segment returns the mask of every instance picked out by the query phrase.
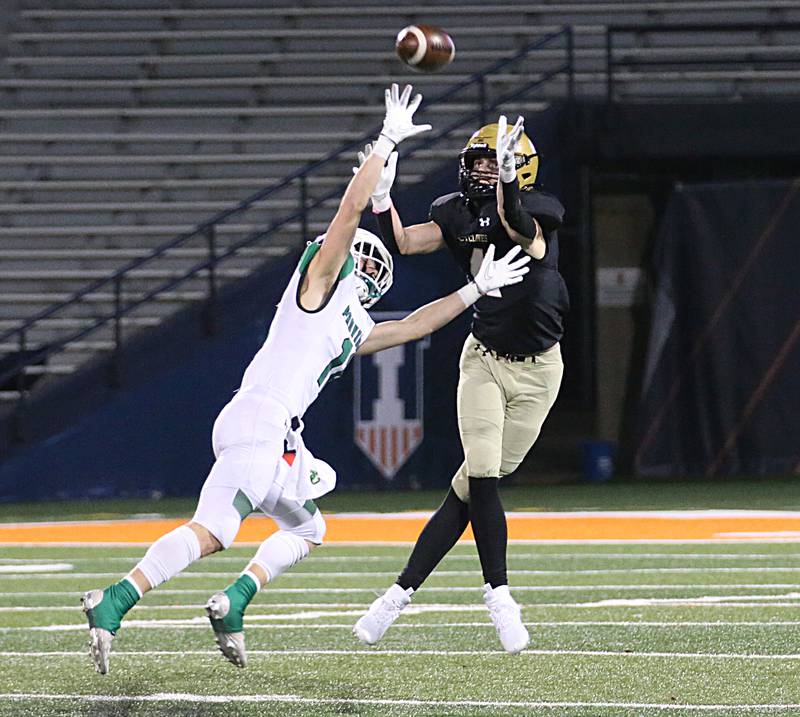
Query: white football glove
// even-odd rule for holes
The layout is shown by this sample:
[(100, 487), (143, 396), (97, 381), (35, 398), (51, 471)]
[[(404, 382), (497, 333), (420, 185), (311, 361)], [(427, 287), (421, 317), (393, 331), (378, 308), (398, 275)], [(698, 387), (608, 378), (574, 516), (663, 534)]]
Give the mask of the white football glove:
[(394, 83), (385, 92), (386, 113), (379, 139), (374, 145), (373, 151), (387, 160), (395, 146), (405, 139), (426, 131), (432, 128), (429, 124), (413, 125), (413, 115), (422, 101), (422, 95), (418, 94), (410, 101), (412, 86), (407, 84), (400, 95), (398, 84)]
[(473, 281), (460, 289), (459, 294), (467, 307), (484, 295), (501, 298), (499, 288), (521, 282), (524, 276), (529, 270), (527, 266), (531, 258), (528, 254), (516, 260), (517, 255), (523, 250), (517, 245), (499, 259), (494, 261), (495, 245), (489, 245), (481, 265)]
[(507, 119), (505, 115), (501, 115), (498, 120), (498, 132), (496, 144), (496, 156), (500, 181), (507, 183), (514, 181), (516, 175), (515, 152), (521, 136), (524, 131), (524, 118), (519, 116), (511, 131), (507, 133)]
[(474, 281), (480, 293), (485, 295), (501, 287), (521, 282), (524, 276), (529, 270), (525, 265), (529, 263), (531, 257), (527, 254), (513, 261), (522, 250), (521, 246), (515, 246), (500, 259), (494, 260), (495, 246), (490, 243)]
[[(391, 205), (390, 191), (396, 175), (396, 168), (398, 157), (398, 153), (394, 150), (390, 155), (383, 168), (380, 177), (371, 197), (372, 206), (374, 211), (378, 213), (383, 212), (389, 209)], [(354, 175), (364, 163), (373, 150), (373, 144), (366, 144), (363, 152), (358, 152), (358, 157), (359, 167), (354, 167), (353, 171)]]

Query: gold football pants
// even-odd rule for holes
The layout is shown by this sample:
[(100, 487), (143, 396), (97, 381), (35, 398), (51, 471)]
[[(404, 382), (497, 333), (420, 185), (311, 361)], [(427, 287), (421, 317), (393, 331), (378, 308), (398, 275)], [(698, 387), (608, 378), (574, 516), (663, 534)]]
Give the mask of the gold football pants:
[(483, 347), (471, 333), (466, 339), (460, 359), (460, 375), (457, 394), (458, 423), (465, 459), (451, 481), (456, 495), (466, 503), (469, 498), (469, 477), (499, 477), (509, 474), (518, 467), (539, 435), (542, 426), (558, 394), (563, 374), (563, 365), (559, 343), (535, 356), (535, 360), (511, 361), (497, 356)]

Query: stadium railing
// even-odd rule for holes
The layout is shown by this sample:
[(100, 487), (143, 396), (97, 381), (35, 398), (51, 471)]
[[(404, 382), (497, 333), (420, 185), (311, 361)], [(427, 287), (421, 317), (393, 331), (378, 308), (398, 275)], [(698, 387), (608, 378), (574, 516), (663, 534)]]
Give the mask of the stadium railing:
[[(240, 250), (266, 238), (290, 223), (299, 221), (302, 237), (308, 238), (309, 212), (339, 195), (345, 183), (313, 199), (309, 198), (309, 175), (359, 148), (376, 137), (380, 127), (376, 126), (359, 138), (349, 142), (270, 186), (253, 194), (238, 204), (213, 216), (105, 277), (89, 283), (65, 300), (55, 304), (26, 320), (19, 326), (0, 333), (0, 344), (16, 343), (16, 361), (7, 361), (0, 369), (0, 387), (13, 382), (16, 389), (3, 391), (6, 398), (14, 397), (16, 413), (22, 413), (27, 396), (27, 367), (40, 365), (69, 344), (80, 341), (101, 327), (112, 324), (113, 338), (111, 382), (119, 384), (123, 339), (123, 319), (132, 311), (205, 271), (207, 282), (205, 321), (209, 333), (214, 331), (214, 313), (218, 287), (217, 275), (220, 263), (233, 256)], [(478, 100), (475, 111), (463, 115), (410, 148), (401, 150), (401, 158), (432, 146), (466, 124), (478, 121), (482, 125), (497, 108), (525, 96), (534, 88), (560, 75), (567, 75), (567, 102), (573, 99), (574, 49), (572, 27), (565, 26), (530, 41), (513, 54), (497, 61), (428, 101), (426, 107), (442, 103), (469, 88), (477, 87)], [(207, 257), (185, 271), (130, 301), (123, 301), (123, 286), (128, 275), (197, 237), (203, 237), (206, 243)], [(113, 311), (97, 317), (90, 324), (37, 348), (29, 348), (28, 336), (34, 327), (103, 289), (114, 292)], [(217, 227), (248, 210), (252, 205), (294, 185), (298, 192), (297, 209), (220, 250), (217, 240)], [(521, 61), (542, 48), (551, 47), (558, 42), (563, 43), (563, 62), (540, 72), (511, 91), (490, 97), (489, 82), (492, 75)]]

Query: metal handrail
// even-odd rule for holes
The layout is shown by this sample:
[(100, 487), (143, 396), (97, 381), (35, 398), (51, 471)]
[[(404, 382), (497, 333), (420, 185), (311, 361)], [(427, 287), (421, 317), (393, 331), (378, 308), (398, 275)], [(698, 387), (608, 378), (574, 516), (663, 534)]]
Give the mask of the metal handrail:
[[(676, 33), (725, 32), (780, 32), (800, 30), (800, 22), (770, 23), (739, 23), (680, 23), (648, 24), (626, 23), (606, 26), (605, 50), (606, 58), (606, 101), (611, 104), (614, 100), (614, 68), (625, 66), (639, 66), (644, 67), (669, 64), (682, 65), (707, 63), (708, 59), (697, 62), (680, 57), (682, 47), (674, 48), (676, 55), (674, 59), (662, 59), (652, 61), (629, 58), (617, 61), (614, 57), (614, 36), (641, 33)], [(797, 62), (797, 57), (789, 59), (785, 56), (756, 58), (749, 56), (744, 58), (714, 59), (714, 64), (743, 64), (757, 62), (767, 64), (778, 64), (792, 61)], [(629, 51), (633, 48), (623, 48)]]
[[(340, 194), (345, 183), (309, 202), (306, 195), (307, 179), (313, 172), (370, 141), (378, 134), (381, 125), (377, 125), (360, 138), (346, 143), (317, 160), (288, 175), (276, 184), (260, 190), (238, 204), (211, 217), (156, 248), (145, 256), (131, 261), (107, 277), (91, 282), (68, 298), (45, 309), (18, 326), (0, 333), (0, 343), (14, 336), (19, 337), (19, 362), (16, 367), (0, 373), (0, 384), (23, 372), (25, 368), (113, 321), (115, 329), (115, 355), (119, 355), (121, 340), (121, 319), (129, 312), (205, 270), (209, 270), (209, 294), (212, 300), (216, 292), (215, 269), (217, 265), (243, 248), (261, 239), (287, 224), (298, 219), (306, 225), (308, 212)], [(481, 105), (475, 112), (463, 116), (443, 129), (436, 131), (412, 148), (402, 148), (400, 156), (405, 157), (434, 144), (460, 127), (478, 118), (484, 119), (486, 114), (500, 105), (525, 94), (531, 89), (563, 73), (568, 73), (568, 93), (571, 100), (574, 59), (571, 25), (529, 42), (510, 57), (499, 60), (430, 100), (428, 106), (444, 101), (470, 86), (479, 85)], [(121, 299), (123, 280), (129, 273), (158, 258), (188, 241), (204, 234), (209, 237), (209, 258), (196, 264), (180, 275), (171, 279), (123, 306)], [(39, 322), (82, 300), (85, 296), (110, 285), (114, 285), (115, 305), (114, 313), (98, 317), (91, 325), (34, 350), (26, 349), (28, 334)], [(223, 251), (218, 251), (215, 244), (215, 230), (217, 226), (249, 209), (255, 204), (300, 181), (300, 208), (230, 245)], [(485, 86), (487, 76), (518, 61), (560, 37), (566, 37), (565, 64), (543, 73), (535, 79), (487, 104)], [(21, 390), (20, 404), (24, 394)]]

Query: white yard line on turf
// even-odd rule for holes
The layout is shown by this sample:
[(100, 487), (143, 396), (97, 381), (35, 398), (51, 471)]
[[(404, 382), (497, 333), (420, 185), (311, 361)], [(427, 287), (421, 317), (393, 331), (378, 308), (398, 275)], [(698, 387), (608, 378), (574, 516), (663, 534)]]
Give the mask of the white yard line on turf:
[[(534, 560), (545, 561), (550, 558), (623, 559), (672, 559), (677, 561), (716, 560), (747, 560), (751, 559), (792, 560), (800, 561), (800, 554), (776, 553), (756, 553), (740, 552), (718, 553), (646, 552), (610, 553), (599, 551), (569, 551), (524, 553), (511, 550), (509, 554), (510, 559), (515, 561)], [(339, 556), (325, 555), (315, 555), (306, 559), (303, 565), (308, 566), (317, 563), (353, 563), (376, 562), (397, 562), (405, 557), (391, 554), (383, 556), (343, 555)], [(142, 554), (126, 556), (104, 556), (86, 557), (68, 556), (71, 562), (130, 562), (135, 563), (142, 558)], [(209, 563), (227, 562), (246, 563), (249, 556), (214, 555), (205, 559)], [(53, 558), (43, 558), (2, 558), (1, 563), (24, 564), (39, 562), (51, 562)], [(448, 553), (443, 562), (463, 561), (478, 562), (477, 554), (461, 555)], [(93, 546), (98, 550), (104, 550), (108, 547), (102, 543)], [(322, 550), (336, 550), (335, 546), (326, 546)], [(41, 549), (46, 550), (46, 546), (38, 544)], [(304, 572), (314, 572), (312, 569)]]
[[(536, 628), (589, 627), (622, 627), (679, 628), (683, 630), (702, 628), (754, 627), (774, 629), (776, 627), (798, 627), (799, 621), (638, 621), (524, 621), (525, 626)], [(122, 625), (127, 629), (199, 629), (206, 630), (209, 626), (207, 616), (181, 619), (126, 620)], [(353, 626), (353, 620), (344, 623), (320, 623), (306, 624), (273, 622), (269, 624), (254, 621), (254, 616), (248, 615), (247, 630), (288, 630), (333, 629), (351, 631)], [(409, 630), (424, 630), (460, 628), (494, 628), (488, 619), (481, 622), (449, 622), (423, 623), (403, 622), (394, 624), (393, 628)], [(63, 632), (84, 631), (88, 626), (84, 623), (78, 624), (28, 626), (22, 627), (0, 627), (0, 632)], [(365, 613), (363, 609), (334, 613), (338, 617), (360, 616)]]
[[(759, 607), (788, 607), (797, 608), (800, 604), (796, 602), (772, 602), (773, 598), (783, 600), (787, 596), (764, 596), (763, 600), (754, 601), (752, 596), (743, 596), (747, 602), (739, 602), (739, 596), (715, 596), (711, 597), (663, 599), (603, 600), (586, 603), (538, 603), (521, 605), (525, 610), (621, 607), (665, 607), (690, 605), (696, 607), (722, 608)], [(323, 610), (319, 603), (260, 603), (249, 606), (248, 621), (285, 620), (306, 620), (321, 617), (355, 614), (361, 614), (365, 608), (365, 603), (326, 603)], [(438, 604), (419, 604), (408, 606), (404, 611), (405, 617), (424, 613), (469, 612), (484, 612), (486, 608), (482, 605)], [(10, 606), (0, 607), (0, 613), (36, 613), (65, 612), (76, 613), (81, 609), (76, 604), (51, 606)], [(163, 611), (197, 611), (201, 605), (139, 604), (133, 608), (130, 614), (136, 614)], [(749, 623), (716, 620), (707, 624), (739, 624), (744, 625)], [(796, 624), (791, 621), (774, 622), (760, 621), (752, 624)], [(639, 620), (632, 620), (628, 624), (646, 624)], [(300, 612), (275, 612), (281, 610), (300, 610)], [(580, 624), (591, 624), (585, 621)]]
[(128, 696), (65, 694), (8, 693), (0, 695), (0, 700), (29, 701), (43, 700), (100, 703), (181, 703), (204, 704), (249, 703), (272, 703), (345, 706), (349, 705), (398, 707), (467, 708), (474, 707), (531, 709), (536, 708), (560, 709), (611, 708), (645, 710), (655, 710), (752, 713), (756, 711), (782, 711), (799, 709), (800, 704), (780, 703), (732, 705), (597, 701), (515, 701), (449, 700), (303, 697), (295, 695), (201, 695), (181, 693), (163, 693), (148, 695)]
[[(588, 602), (523, 603), (524, 609), (559, 608), (643, 607), (662, 605), (674, 606), (687, 605), (695, 605), (703, 607), (788, 607), (795, 608), (800, 607), (800, 592), (780, 595), (703, 595), (695, 597), (655, 598), (610, 598)], [(352, 608), (361, 607), (365, 603), (346, 603), (263, 602), (255, 604), (256, 608), (278, 610), (284, 608)], [(76, 597), (77, 593), (71, 589), (55, 592), (22, 592), (0, 593), (0, 598), (39, 597)], [(449, 604), (419, 605), (407, 607), (404, 612), (422, 608), (441, 611), (456, 611), (485, 610), (482, 605), (463, 605), (448, 603)], [(160, 605), (156, 603), (135, 606), (134, 610), (151, 609), (178, 609), (197, 608), (197, 605)], [(208, 595), (208, 590), (159, 590), (157, 595)], [(16, 607), (3, 607), (1, 611), (13, 611)], [(72, 608), (65, 606), (57, 609), (81, 609), (77, 606)], [(48, 610), (47, 606), (41, 606), (42, 610)], [(39, 609), (39, 605), (30, 609)]]
[[(696, 604), (713, 606), (721, 603), (720, 607), (781, 606), (799, 607), (799, 602), (781, 602), (800, 599), (800, 591), (776, 595), (728, 595), (660, 598), (606, 599), (588, 602), (529, 603), (522, 606), (528, 608), (544, 608), (557, 607), (570, 608), (619, 606), (635, 606), (667, 604), (681, 605), (686, 604)], [(357, 606), (364, 603), (324, 603), (262, 602), (258, 607), (278, 609), (282, 607), (334, 607)], [(0, 599), (26, 597), (78, 597), (77, 591), (63, 591), (43, 592), (10, 592), (0, 593)], [(159, 589), (155, 595), (208, 595), (209, 589)], [(156, 604), (138, 605), (135, 609), (169, 607)], [(451, 609), (485, 609), (482, 607), (473, 607), (451, 604)], [(47, 609), (47, 606), (32, 606), (36, 609)]]
[[(530, 649), (519, 653), (519, 656), (574, 656), (643, 658), (668, 658), (740, 660), (788, 661), (800, 661), (800, 654), (721, 653), (624, 651), (580, 650), (552, 650)], [(489, 656), (493, 655), (507, 657), (507, 653), (501, 650), (410, 650), (364, 648), (360, 649), (298, 649), (276, 650), (248, 650), (248, 656), (303, 656), (351, 656), (358, 657), (411, 656), (428, 655), (450, 657), (477, 655)], [(127, 650), (114, 653), (114, 658), (158, 656), (171, 657), (190, 656), (206, 656), (219, 655), (217, 650), (173, 650), (139, 651)], [(78, 651), (0, 651), (0, 657), (86, 657), (86, 650)]]
[[(713, 608), (786, 608), (797, 609), (800, 605), (796, 598), (787, 600), (787, 596), (743, 596), (745, 600), (739, 601), (736, 596), (702, 596), (695, 598), (651, 598), (629, 599), (606, 599), (588, 602), (523, 603), (522, 607), (527, 610), (540, 609), (587, 609), (617, 607), (672, 607), (691, 606)], [(484, 606), (474, 606), (453, 604), (449, 606), (436, 607), (438, 611), (460, 611), (485, 610)], [(144, 606), (137, 606), (136, 610), (153, 609), (188, 609), (187, 606), (177, 606), (153, 604)], [(257, 607), (266, 610), (277, 609), (283, 603), (262, 603)], [(319, 607), (337, 606), (337, 603), (317, 603), (305, 605)], [(31, 606), (31, 610), (47, 611), (49, 606)], [(368, 603), (351, 603), (352, 608), (363, 607)], [(80, 609), (59, 606), (58, 610)], [(8, 608), (3, 611), (12, 611), (17, 608)], [(304, 603), (298, 603), (295, 607), (302, 607)], [(199, 609), (197, 604), (190, 609)], [(20, 609), (28, 610), (28, 606)]]
[[(663, 574), (750, 573), (800, 573), (800, 565), (795, 566), (733, 567), (695, 567), (584, 569), (551, 570), (547, 569), (513, 569), (508, 571), (510, 576), (521, 575), (545, 575), (549, 576), (568, 575), (639, 574)], [(282, 580), (291, 579), (317, 579), (329, 577), (347, 578), (360, 577), (394, 577), (396, 570), (388, 569), (384, 571), (319, 572), (308, 570), (291, 572), (281, 576)], [(41, 573), (72, 570), (74, 566), (69, 563), (20, 566), (0, 566), (0, 573), (8, 573), (10, 578), (17, 574)], [(186, 571), (179, 576), (185, 578), (224, 578), (232, 576), (230, 572), (212, 572)], [(432, 577), (468, 577), (476, 575), (476, 570), (437, 570)], [(68, 577), (85, 578), (107, 578), (118, 577), (119, 573), (99, 572), (70, 573)], [(61, 574), (53, 577), (63, 577)]]
[[(0, 599), (6, 598), (33, 597), (39, 596), (44, 597), (51, 597), (68, 595), (80, 599), (80, 590), (74, 588), (73, 590), (59, 591), (8, 591), (0, 593)], [(188, 589), (168, 588), (159, 588), (156, 595), (209, 595), (209, 588), (192, 588)]]
[[(321, 604), (317, 602), (278, 602), (274, 603), (261, 603), (251, 604), (247, 611), (247, 615), (258, 614), (258, 610), (280, 610), (304, 608), (318, 608)], [(0, 607), (0, 612), (46, 612), (50, 610), (75, 612), (81, 610), (80, 605), (74, 604), (70, 605), (40, 605), (5, 607)], [(197, 610), (202, 604), (166, 605), (155, 604), (135, 605), (131, 610), (132, 614), (153, 610)], [(364, 603), (354, 602), (343, 602), (341, 603), (323, 603), (326, 608), (352, 609), (364, 607)], [(472, 606), (466, 605), (463, 610), (485, 610), (486, 608), (478, 605)], [(442, 606), (442, 609), (448, 609), (453, 606)], [(332, 611), (334, 615), (339, 614)]]
[(10, 574), (9, 577), (13, 577), (13, 574), (23, 574), (40, 573), (55, 573), (74, 570), (74, 565), (70, 563), (39, 563), (22, 565), (18, 564), (9, 565), (3, 564), (6, 560), (0, 561), (0, 574)]
[[(697, 584), (598, 584), (583, 585), (577, 584), (555, 585), (514, 585), (512, 589), (514, 593), (531, 592), (557, 592), (636, 591), (704, 590), (715, 589), (726, 590), (737, 589), (760, 590), (800, 589), (800, 583), (767, 583), (747, 584), (725, 583), (699, 583)], [(287, 588), (269, 587), (268, 592), (272, 595), (310, 594), (362, 594), (377, 595), (376, 590), (371, 587), (307, 587)], [(483, 588), (476, 586), (440, 586), (426, 585), (424, 589), (426, 594), (435, 593), (476, 593)], [(200, 589), (191, 591), (185, 590), (179, 593), (174, 590), (158, 591), (162, 594), (187, 594), (191, 592), (197, 594), (206, 594), (209, 589)], [(60, 594), (58, 593), (35, 592), (26, 594), (33, 595)], [(26, 593), (5, 593), (0, 595), (21, 595)], [(62, 579), (75, 576), (61, 576)]]
[[(364, 607), (364, 603), (329, 603), (283, 602), (269, 603), (259, 602), (251, 604), (248, 610), (248, 616), (259, 611), (270, 610), (268, 611), (287, 609), (295, 610), (300, 609), (318, 609), (323, 606), (327, 611), (338, 609), (352, 609)], [(70, 605), (48, 606), (18, 606), (0, 607), (0, 612), (17, 612), (61, 610), (68, 611), (81, 611), (80, 603), (74, 602)], [(132, 608), (133, 613), (155, 610), (196, 610), (205, 603), (175, 605), (171, 604), (143, 604), (139, 603)], [(445, 611), (456, 609), (471, 610), (486, 610), (484, 606), (475, 605), (475, 606), (466, 605), (462, 607), (450, 604), (431, 605), (422, 606), (428, 609), (438, 609)], [(66, 593), (74, 597), (80, 597), (75, 593)], [(419, 606), (411, 606), (407, 609), (415, 609)], [(292, 615), (306, 613), (291, 613)]]
[[(754, 596), (750, 595), (736, 596), (705, 596), (681, 598), (646, 598), (632, 599), (616, 598), (606, 599), (589, 603), (581, 603), (585, 605), (594, 605), (602, 607), (661, 605), (675, 605), (692, 604), (696, 605), (707, 604), (736, 603), (740, 602), (750, 604), (754, 601), (758, 604), (774, 604), (769, 601), (782, 601), (788, 599), (800, 599), (800, 593), (793, 593), (781, 595), (770, 595)], [(800, 603), (789, 603), (796, 606)], [(735, 605), (724, 605), (729, 608)]]

